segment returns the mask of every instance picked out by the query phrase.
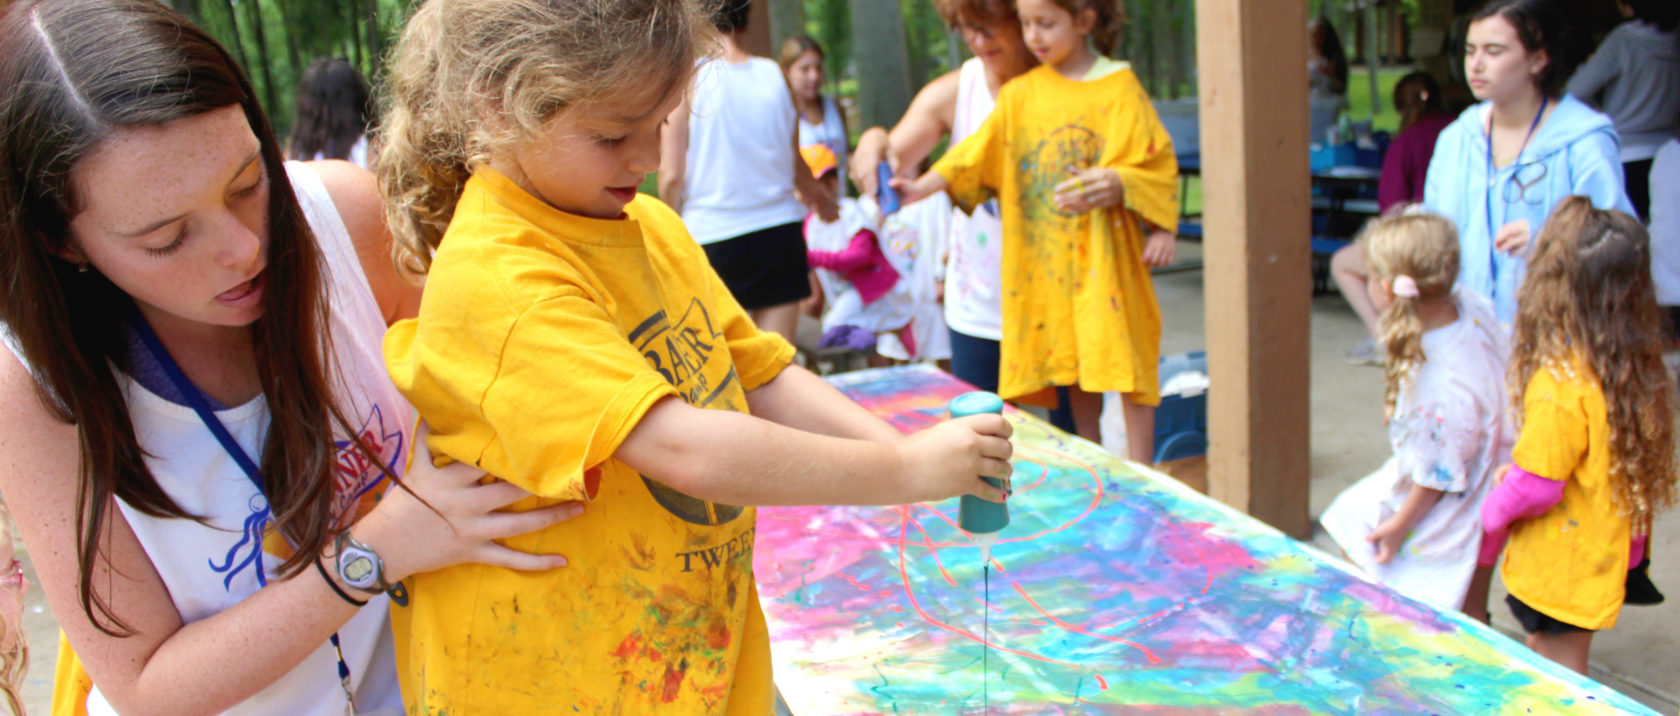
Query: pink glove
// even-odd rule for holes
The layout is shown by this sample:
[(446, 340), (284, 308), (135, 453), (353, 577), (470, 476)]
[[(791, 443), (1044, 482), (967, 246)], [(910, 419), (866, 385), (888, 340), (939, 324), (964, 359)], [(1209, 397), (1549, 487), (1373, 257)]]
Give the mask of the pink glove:
[(1538, 517), (1561, 501), (1565, 483), (1532, 474), (1514, 464), (1504, 478), (1491, 492), (1481, 508), (1484, 531), (1477, 566), (1490, 567), (1495, 564), (1507, 538), (1510, 525), (1518, 519)]

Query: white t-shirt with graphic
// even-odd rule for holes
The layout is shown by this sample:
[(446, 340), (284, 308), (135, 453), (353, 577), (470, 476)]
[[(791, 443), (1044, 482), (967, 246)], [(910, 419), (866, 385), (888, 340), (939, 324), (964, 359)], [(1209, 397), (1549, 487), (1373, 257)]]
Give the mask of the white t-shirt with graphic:
[[(205, 521), (151, 517), (118, 499), (117, 504), (169, 592), (184, 624), (206, 619), (239, 603), (272, 579), (283, 558), (263, 550), (263, 518), (272, 519), (261, 493), (191, 408), (165, 400), (124, 375), (119, 376), (137, 438), (151, 472), (172, 501)], [(381, 342), (386, 326), (344, 224), (317, 174), (299, 163), (286, 164), (294, 190), (326, 259), (334, 363), (338, 370), (331, 386), (342, 412), (375, 451), (378, 462), (397, 472), (404, 467), (414, 413), (385, 372)], [(402, 701), (396, 678), (386, 596), (374, 597), (337, 631), (351, 676), (357, 713), (400, 713)], [(302, 662), (271, 685), (223, 714), (343, 714), (347, 709), (332, 646), (325, 640)], [(338, 456), (339, 510), (347, 511), (385, 480), (384, 474), (340, 437)], [(259, 462), (270, 418), (264, 397), (215, 413), (248, 456)], [(86, 705), (91, 716), (117, 714), (95, 685)], [(7, 331), (7, 346), (18, 351)]]

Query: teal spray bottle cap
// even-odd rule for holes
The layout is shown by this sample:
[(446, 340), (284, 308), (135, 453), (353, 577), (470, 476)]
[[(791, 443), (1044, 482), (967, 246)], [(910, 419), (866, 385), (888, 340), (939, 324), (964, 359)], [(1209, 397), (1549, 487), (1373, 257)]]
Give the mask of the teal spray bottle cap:
[[(971, 495), (962, 495), (959, 501), (959, 526), (973, 538), (982, 551), (983, 563), (990, 562), (990, 549), (996, 542), (998, 532), (1009, 524), (1009, 512), (1006, 504), (990, 502)], [(1004, 402), (997, 394), (981, 391), (974, 391), (957, 396), (949, 403), (949, 411), (952, 419), (985, 413), (1002, 414)], [(1005, 485), (1002, 479), (983, 477), (986, 482), (1002, 489)]]

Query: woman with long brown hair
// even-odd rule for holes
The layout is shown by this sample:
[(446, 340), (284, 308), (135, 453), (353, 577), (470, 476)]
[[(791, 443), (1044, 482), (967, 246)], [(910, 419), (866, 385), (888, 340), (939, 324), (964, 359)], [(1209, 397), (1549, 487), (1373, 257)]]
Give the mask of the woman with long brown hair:
[(0, 491), (11, 505), (50, 605), (94, 686), (84, 701), (89, 713), (377, 712), (401, 707), (392, 660), (385, 591), (401, 600), (400, 579), (468, 560), (522, 569), (555, 568), (564, 558), (516, 553), (490, 541), (542, 528), (577, 513), (571, 504), (509, 516), (495, 511), (527, 493), (504, 483), (479, 486), (481, 472), (463, 467), (438, 470), (423, 455), (403, 485), (371, 503), (409, 461), (411, 410), (384, 373), (379, 341), (389, 321), (413, 314), (419, 295), (393, 268), (373, 177), (346, 163), (286, 164), (249, 83), (223, 48), (163, 5), (145, 0), (21, 0), (0, 19), (0, 171), (0, 337), (10, 349), (0, 362)]

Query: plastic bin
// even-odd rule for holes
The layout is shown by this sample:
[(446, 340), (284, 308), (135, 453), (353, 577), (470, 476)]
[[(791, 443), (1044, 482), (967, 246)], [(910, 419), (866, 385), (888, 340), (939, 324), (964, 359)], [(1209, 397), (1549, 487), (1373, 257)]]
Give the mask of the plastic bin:
[[(1208, 449), (1207, 428), (1207, 391), (1200, 391), (1192, 394), (1180, 395), (1164, 395), (1155, 412), (1154, 459), (1157, 463), (1204, 455)], [(1187, 353), (1163, 357), (1160, 362), (1159, 371), (1160, 382), (1164, 386), (1179, 373), (1189, 371), (1207, 373), (1206, 351), (1195, 351)]]

